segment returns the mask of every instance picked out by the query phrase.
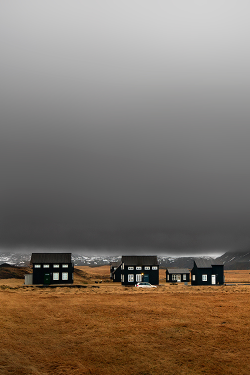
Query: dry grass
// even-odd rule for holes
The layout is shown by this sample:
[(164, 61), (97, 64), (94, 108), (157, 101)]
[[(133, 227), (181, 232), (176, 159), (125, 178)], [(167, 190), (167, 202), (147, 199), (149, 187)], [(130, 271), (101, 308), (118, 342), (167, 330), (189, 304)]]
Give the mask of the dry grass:
[(0, 340), (2, 344), (0, 354), (0, 374), (40, 374), (92, 374), (96, 375), (115, 374), (123, 375), (132, 374), (138, 375), (179, 374), (195, 375), (206, 374), (220, 375), (227, 374), (250, 374), (250, 286), (237, 285), (233, 286), (194, 287), (181, 285), (163, 285), (154, 290), (139, 290), (135, 288), (125, 288), (118, 284), (106, 283), (98, 284), (99, 288), (93, 288), (91, 283), (105, 275), (103, 267), (92, 269), (81, 267), (81, 271), (85, 272), (83, 278), (89, 277), (86, 288), (74, 289), (70, 288), (42, 289), (34, 287), (23, 288), (23, 280), (1, 280), (0, 291), (0, 319), (1, 323)]

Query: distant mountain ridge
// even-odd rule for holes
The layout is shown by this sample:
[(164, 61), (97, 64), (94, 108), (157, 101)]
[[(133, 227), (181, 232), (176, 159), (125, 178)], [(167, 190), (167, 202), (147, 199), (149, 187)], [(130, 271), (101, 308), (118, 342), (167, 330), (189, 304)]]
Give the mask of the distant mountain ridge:
[[(225, 270), (246, 270), (250, 269), (250, 251), (230, 251), (215, 259), (223, 262)], [(76, 266), (86, 266), (95, 267), (99, 266), (108, 265), (112, 262), (120, 261), (121, 256), (87, 256), (80, 254), (72, 253), (72, 260)], [(213, 260), (214, 258), (208, 256), (196, 257), (178, 257), (158, 256), (158, 260), (161, 268), (187, 268), (192, 269), (193, 265), (194, 259), (204, 259)], [(17, 253), (7, 252), (1, 253), (0, 251), (0, 264), (7, 263), (11, 265), (26, 267), (30, 265), (31, 253), (23, 253), (19, 252)]]
[(229, 270), (249, 270), (250, 268), (250, 250), (240, 250), (236, 251), (230, 251), (215, 259), (222, 261), (224, 264), (224, 269)]

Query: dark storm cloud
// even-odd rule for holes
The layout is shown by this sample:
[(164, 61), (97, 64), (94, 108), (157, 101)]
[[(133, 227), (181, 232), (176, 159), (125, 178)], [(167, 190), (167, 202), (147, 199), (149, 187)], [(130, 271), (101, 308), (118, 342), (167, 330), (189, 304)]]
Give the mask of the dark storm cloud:
[(1, 246), (58, 246), (62, 247), (144, 249), (177, 253), (225, 250), (250, 246), (248, 227), (250, 215), (249, 197), (250, 185), (249, 157), (250, 121), (249, 99), (249, 53), (247, 49), (250, 28), (247, 16), (249, 9), (248, 2), (242, 1), (240, 5), (233, 1), (168, 1), (102, 2), (38, 1), (10, 2), (4, 1), (1, 6), (0, 18), (1, 66), (0, 114), (1, 128), (0, 146), (1, 154)]

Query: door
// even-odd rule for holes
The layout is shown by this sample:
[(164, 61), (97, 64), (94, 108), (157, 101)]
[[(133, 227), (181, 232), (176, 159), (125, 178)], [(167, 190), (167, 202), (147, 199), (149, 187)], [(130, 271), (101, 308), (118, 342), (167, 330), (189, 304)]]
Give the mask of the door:
[(49, 283), (50, 285), (50, 274), (44, 274), (44, 284), (48, 285)]
[(181, 275), (179, 273), (177, 276), (177, 282), (181, 282)]
[(211, 284), (214, 285), (216, 284), (216, 275), (211, 275)]
[(143, 282), (149, 282), (149, 275), (148, 274), (144, 274), (143, 278)]

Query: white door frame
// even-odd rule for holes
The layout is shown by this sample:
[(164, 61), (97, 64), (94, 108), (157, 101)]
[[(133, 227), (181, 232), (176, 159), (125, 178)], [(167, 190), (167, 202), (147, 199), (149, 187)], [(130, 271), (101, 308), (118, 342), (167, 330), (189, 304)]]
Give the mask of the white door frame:
[(216, 285), (216, 275), (211, 275), (211, 283), (212, 285)]

